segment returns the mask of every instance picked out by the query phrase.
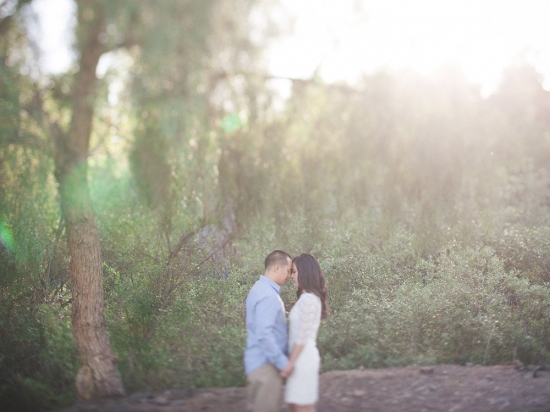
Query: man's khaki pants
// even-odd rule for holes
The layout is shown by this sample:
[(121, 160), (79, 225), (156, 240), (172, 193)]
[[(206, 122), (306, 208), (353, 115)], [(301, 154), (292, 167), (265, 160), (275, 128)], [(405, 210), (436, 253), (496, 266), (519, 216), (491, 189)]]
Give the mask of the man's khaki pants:
[(253, 371), (247, 375), (247, 412), (275, 412), (279, 411), (280, 394), (282, 386), (282, 379), (279, 374), (279, 370), (271, 363), (267, 363)]

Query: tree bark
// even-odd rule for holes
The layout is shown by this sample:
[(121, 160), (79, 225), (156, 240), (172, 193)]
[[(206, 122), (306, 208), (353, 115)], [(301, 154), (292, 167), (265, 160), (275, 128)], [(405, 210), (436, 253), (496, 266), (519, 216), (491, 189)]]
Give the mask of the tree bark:
[(77, 389), (81, 398), (85, 399), (125, 394), (119, 371), (116, 366), (105, 321), (102, 276), (102, 264), (98, 232), (90, 198), (87, 177), (87, 161), (94, 109), (94, 99), (96, 83), (96, 68), (103, 50), (97, 36), (104, 31), (105, 21), (101, 1), (83, 1), (79, 4), (79, 30), (81, 30), (80, 67), (75, 79), (72, 100), (73, 111), (68, 133), (54, 136), (55, 148), (55, 173), (59, 186), (61, 210), (65, 221), (68, 248), (70, 255), (70, 276), (72, 292), (72, 326), (77, 346), (81, 367), (76, 380)]

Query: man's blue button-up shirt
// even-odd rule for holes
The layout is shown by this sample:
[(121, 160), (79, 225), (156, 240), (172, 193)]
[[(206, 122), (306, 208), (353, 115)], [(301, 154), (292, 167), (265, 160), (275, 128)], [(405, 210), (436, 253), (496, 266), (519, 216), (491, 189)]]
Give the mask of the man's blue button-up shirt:
[(245, 374), (248, 374), (266, 363), (271, 363), (281, 370), (288, 364), (287, 349), (287, 326), (284, 305), (279, 295), (280, 286), (270, 279), (262, 275), (249, 292), (246, 301), (246, 313), (247, 345), (244, 355)]

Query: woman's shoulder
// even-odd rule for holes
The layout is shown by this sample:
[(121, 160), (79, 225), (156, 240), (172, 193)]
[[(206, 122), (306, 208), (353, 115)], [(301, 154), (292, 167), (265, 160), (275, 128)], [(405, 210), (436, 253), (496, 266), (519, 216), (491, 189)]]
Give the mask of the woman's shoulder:
[(315, 294), (311, 292), (304, 291), (301, 295), (299, 300), (303, 300), (309, 302), (316, 301), (320, 301), (320, 297)]

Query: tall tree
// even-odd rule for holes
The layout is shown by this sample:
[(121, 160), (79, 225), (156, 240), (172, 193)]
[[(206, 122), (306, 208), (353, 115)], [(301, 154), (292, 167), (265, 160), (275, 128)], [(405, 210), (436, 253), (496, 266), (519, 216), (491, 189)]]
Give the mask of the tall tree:
[(97, 80), (96, 71), (100, 56), (106, 51), (100, 42), (101, 36), (105, 30), (105, 10), (103, 1), (78, 0), (79, 53), (79, 69), (74, 78), (74, 89), (72, 93), (72, 115), (68, 132), (64, 133), (60, 128), (54, 137), (55, 153), (55, 175), (59, 185), (61, 208), (66, 227), (67, 243), (70, 256), (70, 275), (73, 299), (72, 306), (72, 325), (81, 365), (77, 378), (77, 390), (82, 398), (98, 397), (124, 394), (124, 390), (107, 331), (104, 314), (102, 275), (102, 264), (98, 231), (92, 207), (87, 180), (88, 168), (87, 161), (94, 110), (94, 96)]
[[(152, 206), (170, 204), (171, 190), (178, 195), (187, 184), (193, 201), (217, 184), (217, 152), (211, 131), (220, 116), (210, 106), (212, 99), (217, 107), (223, 106), (240, 86), (225, 80), (236, 76), (243, 66), (248, 67), (258, 53), (260, 45), (250, 43), (249, 19), (243, 19), (243, 14), (250, 14), (256, 6), (268, 2), (256, 0), (234, 0), (225, 3), (219, 0), (165, 1), (160, 5), (155, 2), (134, 2), (130, 0), (76, 0), (77, 15), (75, 51), (78, 56), (77, 69), (59, 76), (49, 76), (47, 90), (28, 76), (33, 92), (21, 107), (29, 124), (43, 136), (50, 136), (54, 153), (55, 173), (69, 254), (72, 301), (72, 325), (81, 365), (77, 378), (77, 388), (81, 397), (88, 398), (123, 394), (124, 390), (106, 327), (103, 298), (103, 268), (98, 231), (88, 185), (88, 159), (93, 132), (94, 110), (98, 110), (97, 94), (101, 89), (96, 73), (101, 55), (122, 47), (136, 45), (129, 53), (135, 61), (131, 97), (140, 121), (134, 136), (138, 161), (134, 165), (150, 186), (162, 189), (149, 193)], [(182, 236), (175, 247), (169, 247), (169, 262), (186, 238)], [(0, 20), (0, 33), (6, 32), (12, 15)], [(177, 147), (192, 148), (192, 153), (184, 155)], [(30, 0), (18, 0), (17, 10)], [(171, 235), (171, 219), (167, 219), (167, 233)], [(169, 185), (175, 175), (180, 177), (176, 184)], [(16, 89), (14, 101), (22, 100)], [(239, 108), (230, 107), (230, 113), (238, 112)], [(30, 21), (22, 21), (22, 26), (34, 24)]]

